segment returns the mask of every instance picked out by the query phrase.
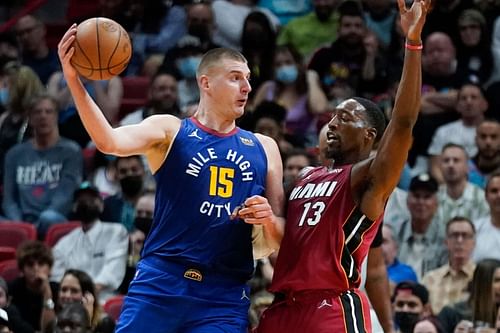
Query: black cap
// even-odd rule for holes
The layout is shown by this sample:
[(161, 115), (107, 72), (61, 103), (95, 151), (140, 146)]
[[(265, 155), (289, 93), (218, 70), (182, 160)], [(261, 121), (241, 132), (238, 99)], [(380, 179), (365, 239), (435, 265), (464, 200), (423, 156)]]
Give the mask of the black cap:
[(89, 182), (87, 181), (82, 182), (79, 187), (75, 190), (74, 195), (74, 199), (75, 201), (78, 197), (80, 195), (84, 193), (88, 193), (93, 195), (97, 197), (101, 197), (100, 194), (99, 190)]
[(432, 193), (436, 193), (438, 190), (439, 185), (438, 184), (436, 180), (430, 175), (426, 173), (424, 173), (416, 176), (412, 178), (409, 187), (409, 191), (414, 192), (412, 191), (422, 190), (427, 191)]
[(396, 285), (394, 292), (394, 297), (396, 297), (399, 291), (407, 291), (411, 292), (411, 294), (418, 297), (421, 301), (423, 305), (427, 304), (429, 300), (429, 293), (426, 287), (423, 285), (416, 282), (410, 281), (402, 281)]

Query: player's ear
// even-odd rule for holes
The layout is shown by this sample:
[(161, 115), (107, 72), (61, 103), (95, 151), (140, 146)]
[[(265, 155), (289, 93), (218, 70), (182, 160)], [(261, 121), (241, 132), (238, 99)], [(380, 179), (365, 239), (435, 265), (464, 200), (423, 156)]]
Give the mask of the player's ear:
[(367, 128), (366, 133), (366, 137), (367, 139), (375, 141), (375, 140), (377, 136), (377, 130), (375, 128), (371, 127), (372, 128)]
[(209, 89), (209, 80), (207, 75), (201, 75), (198, 80), (199, 82), (200, 89), (205, 90), (205, 89)]

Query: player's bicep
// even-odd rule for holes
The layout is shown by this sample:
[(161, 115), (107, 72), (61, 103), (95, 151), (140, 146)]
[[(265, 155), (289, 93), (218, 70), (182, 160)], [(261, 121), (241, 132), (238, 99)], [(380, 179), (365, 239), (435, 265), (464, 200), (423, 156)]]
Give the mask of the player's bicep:
[(113, 152), (108, 152), (120, 156), (136, 154), (145, 154), (160, 145), (170, 145), (172, 138), (174, 137), (180, 126), (180, 120), (176, 117), (165, 115), (160, 116), (152, 116), (147, 118), (138, 124), (122, 126), (114, 129), (115, 146)]

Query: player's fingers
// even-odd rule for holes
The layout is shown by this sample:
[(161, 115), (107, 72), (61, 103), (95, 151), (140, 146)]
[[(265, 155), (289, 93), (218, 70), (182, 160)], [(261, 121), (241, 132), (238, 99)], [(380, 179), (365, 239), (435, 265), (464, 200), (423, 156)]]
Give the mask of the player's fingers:
[(405, 0), (399, 0), (397, 1), (398, 5), (398, 6), (400, 13), (404, 13), (402, 12), (406, 11), (406, 7)]
[(74, 34), (67, 39), (63, 41), (59, 44), (58, 51), (63, 54), (63, 55), (67, 53), (68, 50), (71, 46), (76, 38)]
[(59, 44), (60, 45), (70, 37), (76, 34), (76, 24), (73, 24), (65, 33), (61, 39), (61, 40)]

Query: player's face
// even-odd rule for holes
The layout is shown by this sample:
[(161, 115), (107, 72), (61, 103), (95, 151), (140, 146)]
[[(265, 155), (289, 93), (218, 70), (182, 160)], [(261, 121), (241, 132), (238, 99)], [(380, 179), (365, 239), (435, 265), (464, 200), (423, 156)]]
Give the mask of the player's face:
[(212, 103), (216, 109), (221, 111), (231, 118), (235, 119), (243, 115), (245, 106), (246, 105), (251, 88), (249, 80), (250, 78), (250, 71), (247, 64), (244, 62), (228, 59), (223, 59), (220, 65), (211, 68), (208, 75), (208, 88), (206, 91)]
[(66, 274), (61, 282), (59, 293), (59, 303), (63, 306), (66, 304), (71, 303), (77, 301), (81, 301), (83, 296), (82, 290), (78, 279), (74, 276), (70, 274)]
[(365, 108), (355, 100), (350, 99), (339, 104), (333, 112), (332, 117), (328, 125), (328, 130), (326, 134), (327, 151), (326, 158), (340, 161), (344, 159), (347, 153), (360, 153), (365, 135), (365, 132), (368, 127), (365, 119), (362, 114), (366, 112)]

